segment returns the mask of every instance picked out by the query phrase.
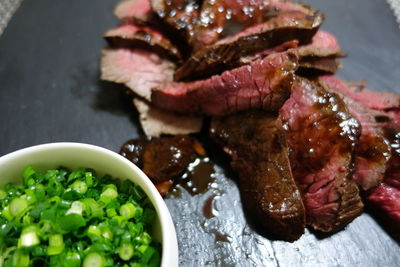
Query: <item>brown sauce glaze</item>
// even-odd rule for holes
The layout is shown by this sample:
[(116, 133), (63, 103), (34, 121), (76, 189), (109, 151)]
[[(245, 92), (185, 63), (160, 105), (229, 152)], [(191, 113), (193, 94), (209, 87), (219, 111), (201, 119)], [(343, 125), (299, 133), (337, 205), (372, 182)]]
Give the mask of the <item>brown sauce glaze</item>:
[(389, 148), (388, 150), (387, 141), (382, 136), (370, 135), (365, 135), (367, 136), (362, 136), (356, 150), (356, 154), (364, 158), (368, 159), (368, 161), (378, 164), (386, 161), (390, 158), (391, 154)]
[[(122, 145), (119, 153), (142, 169), (144, 173), (148, 176), (156, 186), (162, 196), (166, 196), (169, 192), (176, 197), (180, 197), (181, 193), (180, 189), (183, 188), (192, 195), (205, 193), (212, 186), (215, 179), (214, 175), (215, 173), (214, 165), (206, 155), (205, 150), (198, 141), (189, 136), (183, 135), (179, 135), (171, 137), (163, 137), (150, 139), (144, 138), (132, 139), (127, 141)], [(175, 185), (172, 189), (173, 183)]]
[(159, 17), (163, 20), (174, 30), (178, 33), (183, 35), (184, 39), (189, 39), (194, 33), (194, 28), (199, 16), (200, 5), (199, 1), (189, 0), (152, 0), (152, 4), (153, 8)]
[(135, 139), (131, 139), (127, 141), (122, 145), (120, 149), (119, 154), (126, 158), (132, 162), (140, 168), (142, 168), (142, 154), (145, 146), (150, 142), (149, 139), (145, 138), (141, 138)]
[[(205, 193), (211, 186), (215, 180), (214, 174), (215, 174), (214, 164), (210, 160), (207, 156), (203, 158), (199, 157), (189, 164), (187, 169), (185, 173), (180, 177), (175, 180), (176, 185), (183, 188), (192, 195), (195, 195)], [(179, 196), (178, 189), (177, 187), (174, 193), (174, 196)]]
[(339, 229), (361, 214), (363, 206), (356, 183), (351, 178), (353, 171), (353, 153), (357, 145), (361, 129), (359, 123), (348, 111), (343, 101), (337, 94), (329, 92), (314, 82), (302, 78), (298, 78), (292, 88), (292, 95), (282, 108), (280, 114), (282, 119), (285, 124), (286, 134), (290, 150), (290, 159), (292, 170), (298, 186), (302, 191), (303, 199), (307, 215), (307, 224), (319, 231), (327, 232)]
[(400, 125), (396, 126), (388, 126), (384, 128), (385, 132), (385, 136), (389, 142), (390, 143), (391, 151), (391, 157), (388, 163), (388, 167), (386, 171), (385, 177), (385, 181), (393, 186), (394, 186), (400, 189), (400, 179), (398, 178), (400, 173)]
[(153, 138), (146, 146), (142, 155), (143, 166), (143, 170), (154, 183), (163, 182), (175, 178), (184, 173), (186, 169), (195, 156), (195, 153), (193, 147), (193, 142), (192, 137), (181, 135), (170, 137)]
[[(337, 95), (322, 89), (318, 90), (308, 88), (307, 92), (302, 92), (309, 95), (307, 96), (315, 102), (308, 112), (304, 112), (296, 121), (296, 125), (285, 125), (285, 127), (290, 133), (288, 137), (290, 145), (290, 158), (295, 177), (303, 177), (311, 173), (321, 170), (327, 163), (330, 159), (331, 155), (337, 150), (342, 154), (347, 154), (352, 152), (356, 147), (360, 133), (359, 123), (348, 114), (344, 104)], [(311, 83), (304, 86), (312, 86)]]

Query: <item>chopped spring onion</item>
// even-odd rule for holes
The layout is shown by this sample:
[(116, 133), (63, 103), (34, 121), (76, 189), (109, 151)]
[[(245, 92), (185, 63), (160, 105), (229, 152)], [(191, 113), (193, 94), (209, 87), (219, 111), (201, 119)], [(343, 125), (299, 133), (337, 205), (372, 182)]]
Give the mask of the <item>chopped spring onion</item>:
[(83, 267), (101, 267), (105, 266), (105, 259), (100, 254), (96, 253), (90, 253), (90, 254), (86, 256), (83, 263)]
[(120, 266), (160, 266), (161, 245), (154, 241), (150, 234), (155, 211), (147, 197), (141, 189), (128, 180), (122, 182), (109, 176), (98, 179), (93, 170), (83, 168), (72, 171), (62, 168), (40, 172), (29, 166), (23, 172), (22, 176), (23, 185), (6, 184), (0, 191), (0, 267), (24, 266), (59, 266), (63, 267)]
[(18, 216), (20, 216), (27, 210), (28, 206), (28, 202), (26, 199), (20, 198), (16, 198), (12, 200), (10, 204), (10, 214), (15, 217)]
[(132, 245), (131, 244), (123, 243), (118, 249), (118, 254), (119, 256), (122, 260), (127, 261), (132, 258), (132, 257), (134, 253), (134, 249)]
[(133, 218), (135, 216), (137, 208), (131, 203), (126, 203), (120, 207), (120, 214), (121, 216), (126, 218), (129, 219)]
[(60, 234), (55, 234), (49, 237), (49, 245), (47, 249), (47, 254), (50, 255), (57, 255), (61, 253), (64, 249), (64, 247), (63, 236)]
[(38, 230), (36, 226), (31, 225), (23, 229), (19, 240), (19, 247), (31, 247), (40, 244), (40, 240), (38, 234)]
[(78, 180), (74, 182), (70, 187), (71, 189), (76, 191), (77, 193), (81, 194), (85, 194), (87, 191), (88, 187), (86, 183), (86, 181), (82, 181)]

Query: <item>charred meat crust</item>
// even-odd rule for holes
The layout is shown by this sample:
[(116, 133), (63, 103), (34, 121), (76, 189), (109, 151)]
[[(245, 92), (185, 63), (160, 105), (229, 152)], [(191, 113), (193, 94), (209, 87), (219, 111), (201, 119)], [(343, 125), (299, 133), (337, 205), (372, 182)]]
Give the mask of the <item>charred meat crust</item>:
[(210, 133), (213, 139), (217, 141), (232, 158), (231, 166), (239, 175), (239, 186), (244, 207), (258, 225), (279, 239), (293, 241), (299, 238), (304, 232), (305, 220), (304, 209), (300, 193), (293, 179), (288, 158), (288, 150), (284, 132), (280, 121), (276, 116), (272, 116), (264, 111), (251, 111), (213, 119)]
[(131, 24), (124, 24), (114, 29), (109, 30), (105, 33), (104, 37), (108, 43), (112, 48), (123, 48), (146, 49), (156, 52), (158, 55), (167, 57), (174, 61), (178, 61), (181, 59), (181, 55), (177, 48), (160, 32), (147, 26), (141, 26), (130, 23)]
[(302, 13), (290, 14), (286, 14), (287, 18), (277, 17), (263, 24), (259, 24), (243, 31), (235, 36), (231, 36), (196, 52), (179, 68), (175, 71), (174, 80), (183, 80), (208, 77), (211, 75), (220, 73), (224, 70), (228, 70), (236, 67), (241, 57), (248, 56), (291, 40), (297, 40), (301, 43), (309, 43), (323, 21), (323, 15), (316, 10), (313, 16), (306, 15)]

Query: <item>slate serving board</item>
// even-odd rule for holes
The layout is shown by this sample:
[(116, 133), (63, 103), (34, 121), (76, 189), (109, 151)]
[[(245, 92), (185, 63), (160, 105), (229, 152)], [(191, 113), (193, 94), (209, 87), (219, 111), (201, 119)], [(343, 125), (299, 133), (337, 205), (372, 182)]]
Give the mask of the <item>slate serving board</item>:
[[(118, 23), (111, 12), (117, 1), (105, 0), (68, 0), (24, 0), (0, 39), (0, 155), (25, 147), (43, 143), (61, 141), (72, 141), (90, 143), (116, 151), (124, 141), (142, 134), (137, 121), (137, 116), (129, 100), (119, 86), (99, 81), (99, 70), (98, 66), (100, 50), (105, 44), (101, 37), (102, 33)], [(233, 174), (229, 172), (227, 161), (222, 154), (212, 151), (209, 156), (217, 163), (215, 180), (212, 189), (203, 194), (192, 196), (183, 189), (180, 197), (170, 196), (166, 201), (175, 222), (179, 242), (181, 266), (384, 266), (400, 266), (400, 249), (399, 242), (387, 227), (378, 224), (374, 218), (375, 214), (363, 214), (342, 231), (331, 235), (321, 235), (307, 231), (301, 239), (293, 243), (274, 241), (260, 235), (249, 225), (249, 220), (244, 214)], [(344, 68), (338, 75), (349, 80), (368, 79), (369, 86), (377, 90), (386, 90), (400, 93), (400, 31), (388, 6), (384, 1), (372, 0), (308, 0), (306, 2), (323, 11), (327, 18), (323, 28), (335, 34), (349, 57), (343, 60)], [(215, 214), (208, 219), (204, 216), (204, 208), (209, 197), (216, 194), (220, 196), (214, 200)]]

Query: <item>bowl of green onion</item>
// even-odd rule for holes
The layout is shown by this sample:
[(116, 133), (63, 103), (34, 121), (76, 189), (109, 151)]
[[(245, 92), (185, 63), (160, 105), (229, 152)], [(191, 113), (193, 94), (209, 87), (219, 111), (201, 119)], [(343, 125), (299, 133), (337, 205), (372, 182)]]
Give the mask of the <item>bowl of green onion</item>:
[(160, 266), (164, 267), (178, 266), (178, 248), (175, 229), (168, 209), (155, 187), (143, 172), (127, 159), (112, 151), (93, 145), (77, 143), (52, 143), (25, 148), (0, 157), (0, 267), (20, 266), (62, 266), (69, 267), (82, 266), (87, 267), (118, 266), (129, 267)]

